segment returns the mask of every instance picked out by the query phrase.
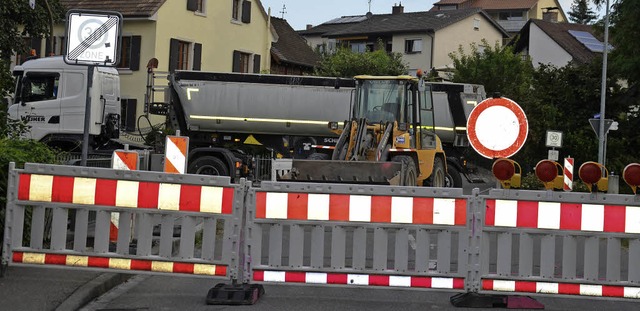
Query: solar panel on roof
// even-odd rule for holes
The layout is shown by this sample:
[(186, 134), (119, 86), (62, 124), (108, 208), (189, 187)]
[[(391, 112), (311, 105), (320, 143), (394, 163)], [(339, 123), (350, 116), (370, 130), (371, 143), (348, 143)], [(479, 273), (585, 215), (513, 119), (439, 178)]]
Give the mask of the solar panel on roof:
[(367, 17), (365, 16), (344, 16), (342, 17), (336, 18), (324, 23), (325, 24), (335, 24), (352, 23), (359, 22), (367, 19)]
[[(604, 51), (604, 43), (593, 36), (591, 33), (584, 31), (568, 30), (569, 34), (570, 34), (577, 40), (586, 47), (592, 52), (603, 53)], [(609, 50), (611, 50), (613, 46), (609, 45)]]

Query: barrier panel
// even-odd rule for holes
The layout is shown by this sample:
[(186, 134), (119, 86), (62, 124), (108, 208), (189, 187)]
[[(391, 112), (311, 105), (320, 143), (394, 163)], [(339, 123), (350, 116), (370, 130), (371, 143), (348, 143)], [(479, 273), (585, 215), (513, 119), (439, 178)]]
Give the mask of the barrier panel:
[(456, 289), (463, 289), (467, 272), (468, 202), (461, 189), (429, 188), (331, 184), (262, 182), (261, 188), (250, 188), (247, 200), (247, 247), (248, 261), (252, 270), (252, 278), (244, 281), (383, 286)]
[[(51, 265), (75, 268), (117, 270), (121, 272), (164, 273), (237, 279), (239, 260), (239, 235), (244, 205), (244, 179), (237, 185), (230, 184), (228, 177), (167, 174), (163, 173), (35, 164), (26, 164), (24, 170), (16, 169), (12, 162), (10, 170), (2, 264), (21, 265)], [(120, 213), (117, 243), (109, 243), (110, 213)]]
[(640, 196), (579, 193), (567, 193), (547, 191), (492, 190), (485, 200), (485, 224), (483, 228), (481, 244), (482, 290), (531, 293), (640, 298), (640, 223)]

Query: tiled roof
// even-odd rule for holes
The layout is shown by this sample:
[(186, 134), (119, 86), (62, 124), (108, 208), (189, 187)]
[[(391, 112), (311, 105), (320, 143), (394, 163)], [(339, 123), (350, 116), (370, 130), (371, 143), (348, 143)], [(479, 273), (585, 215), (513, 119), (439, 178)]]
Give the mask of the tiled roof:
[(568, 32), (569, 30), (584, 31), (595, 35), (592, 26), (580, 24), (566, 23), (557, 23), (536, 19), (532, 19), (524, 26), (520, 33), (520, 40), (516, 39), (508, 44), (512, 45), (515, 44), (515, 50), (518, 52), (525, 48), (529, 43), (530, 26), (532, 23), (537, 26), (553, 40), (572, 56), (573, 60), (583, 63), (591, 61), (597, 53), (592, 52), (576, 39)]
[(60, 0), (60, 4), (62, 5), (67, 9), (84, 9), (97, 10), (118, 11), (125, 17), (149, 17), (156, 13), (160, 7), (164, 4), (166, 0), (99, 0), (101, 1), (93, 0)]
[(315, 35), (320, 35), (340, 30), (350, 26), (356, 24), (356, 22), (350, 23), (335, 23), (326, 22), (316, 26), (310, 29), (298, 31), (298, 34), (310, 36)]
[(458, 8), (467, 8), (472, 7), (477, 8), (481, 8), (485, 10), (500, 10), (523, 9), (531, 9), (540, 0), (441, 0), (441, 1), (434, 3), (434, 8), (445, 5), (459, 5)]
[(539, 2), (537, 0), (472, 0), (473, 2), (472, 7), (476, 7), (481, 8), (485, 10), (498, 10), (521, 9), (530, 9)]
[(414, 12), (399, 14), (389, 14), (373, 15), (366, 20), (359, 23), (344, 25), (338, 29), (326, 32), (323, 36), (334, 37), (357, 35), (366, 35), (392, 33), (405, 33), (431, 31), (439, 30), (475, 14), (482, 14), (499, 29), (504, 32), (505, 31), (480, 9), (474, 8), (472, 9), (466, 9), (446, 11), (436, 11)]
[(309, 47), (304, 39), (294, 31), (292, 27), (288, 24), (286, 20), (279, 18), (271, 17), (272, 24), (278, 36), (278, 41), (272, 44), (271, 53), (278, 61), (311, 67), (316, 67), (321, 58)]

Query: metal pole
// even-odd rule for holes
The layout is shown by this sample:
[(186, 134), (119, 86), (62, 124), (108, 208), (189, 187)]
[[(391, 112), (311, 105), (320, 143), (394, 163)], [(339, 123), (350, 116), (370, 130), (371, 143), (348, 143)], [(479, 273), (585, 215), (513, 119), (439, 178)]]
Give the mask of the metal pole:
[(606, 3), (604, 37), (603, 61), (602, 70), (601, 98), (600, 99), (600, 110), (599, 135), (598, 162), (603, 165), (605, 165), (606, 156), (605, 151), (605, 111), (607, 79), (607, 63), (608, 51), (609, 13), (609, 0), (607, 0)]
[(91, 92), (93, 81), (93, 73), (95, 69), (95, 65), (89, 65), (87, 74), (87, 83), (86, 100), (85, 109), (84, 128), (82, 148), (81, 166), (86, 166), (87, 162), (88, 154), (89, 136), (91, 116)]

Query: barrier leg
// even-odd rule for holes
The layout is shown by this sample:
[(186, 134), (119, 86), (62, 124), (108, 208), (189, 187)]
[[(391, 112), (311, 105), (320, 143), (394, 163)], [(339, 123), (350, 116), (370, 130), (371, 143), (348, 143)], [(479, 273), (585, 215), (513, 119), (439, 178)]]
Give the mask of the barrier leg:
[(241, 179), (240, 184), (242, 185), (240, 193), (236, 192), (236, 194), (242, 200), (242, 204), (233, 204), (240, 210), (234, 210), (234, 214), (239, 216), (240, 220), (237, 228), (225, 224), (225, 230), (232, 230), (232, 232), (239, 232), (239, 243), (233, 247), (238, 257), (233, 258), (235, 265), (230, 265), (231, 284), (225, 283), (220, 283), (211, 288), (207, 294), (206, 303), (210, 305), (252, 305), (256, 303), (260, 296), (264, 295), (265, 291), (261, 284), (249, 284), (251, 272), (249, 260), (247, 258), (248, 254), (248, 250), (246, 238), (249, 224), (249, 202), (256, 202), (249, 199), (249, 190), (251, 183), (246, 183), (244, 179)]

